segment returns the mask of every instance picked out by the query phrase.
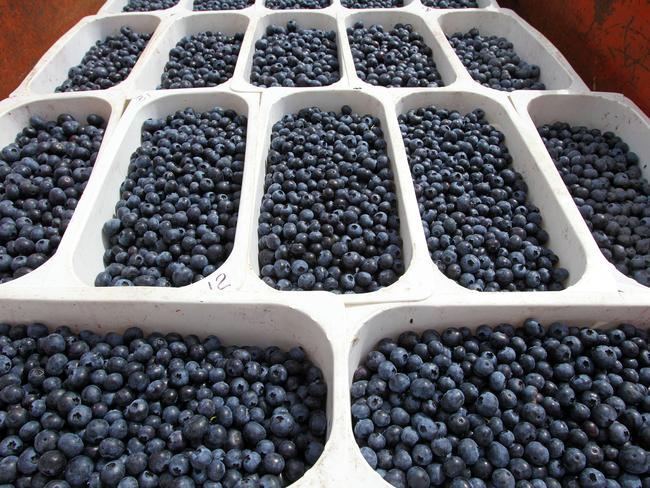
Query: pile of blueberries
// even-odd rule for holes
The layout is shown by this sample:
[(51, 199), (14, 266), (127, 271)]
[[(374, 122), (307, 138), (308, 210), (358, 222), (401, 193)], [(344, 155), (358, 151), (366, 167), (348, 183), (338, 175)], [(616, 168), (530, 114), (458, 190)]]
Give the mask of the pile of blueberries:
[(8, 145), (0, 151), (0, 284), (25, 275), (45, 263), (55, 252), (70, 221), (92, 171), (104, 134), (105, 122), (103, 118), (95, 114), (87, 116), (87, 124), (80, 123), (70, 114), (60, 114), (55, 121), (49, 121), (37, 115), (31, 117), (28, 125), (17, 136), (14, 143)]
[(123, 12), (145, 12), (159, 10), (163, 10), (171, 8), (178, 4), (179, 0), (128, 0), (128, 3), (123, 7)]
[(162, 119), (148, 119), (142, 126), (142, 144), (132, 155), (127, 176), (120, 187), (120, 198), (115, 207), (115, 216), (104, 224), (103, 233), (107, 247), (103, 257), (106, 268), (96, 277), (95, 286), (186, 286), (213, 273), (229, 256), (234, 242), (244, 166), (247, 117), (218, 107), (203, 113), (188, 108)]
[(538, 129), (548, 151), (604, 256), (621, 272), (646, 286), (650, 286), (650, 183), (643, 177), (638, 155), (630, 150), (628, 145), (612, 132), (603, 132), (582, 126), (572, 127), (565, 123), (558, 122)]
[(479, 6), (477, 0), (421, 0), (424, 6), (432, 8), (450, 9), (461, 8), (478, 8)]
[(161, 88), (167, 89), (214, 87), (227, 81), (232, 77), (244, 35), (240, 33), (229, 35), (219, 32), (206, 31), (182, 38), (169, 53), (169, 60), (166, 64), (161, 79)]
[(382, 339), (355, 371), (351, 392), (354, 435), (368, 464), (393, 486), (415, 488), (446, 485), (455, 488), (642, 488), (650, 482), (650, 354), (647, 331), (625, 324), (607, 331), (555, 322), (546, 329), (537, 321), (529, 319), (519, 329), (504, 323), (493, 328), (482, 324), (474, 333), (467, 328), (448, 328), (443, 331), (405, 332), (396, 339)]
[(398, 8), (404, 6), (403, 0), (342, 0), (342, 6), (346, 8), (356, 9), (373, 8)]
[(111, 36), (102, 41), (97, 41), (95, 45), (87, 51), (79, 64), (69, 69), (68, 77), (61, 85), (56, 88), (55, 92), (71, 92), (108, 89), (120, 83), (128, 77), (151, 37), (151, 34), (145, 33), (141, 34), (128, 27), (122, 26), (119, 35)]
[(456, 33), (448, 38), (456, 53), (474, 80), (487, 87), (502, 91), (510, 91), (526, 89), (537, 90), (545, 90), (545, 85), (540, 80), (540, 68), (536, 65), (529, 64), (516, 53), (511, 42), (503, 37), (481, 35), (478, 29), (474, 28), (466, 33)]
[(363, 22), (356, 22), (353, 26), (347, 29), (347, 33), (356, 70), (357, 76), (366, 82), (375, 85), (390, 87), (438, 87), (443, 85), (432, 56), (432, 50), (424, 41), (421, 35), (416, 32), (411, 24), (397, 24), (391, 29), (386, 31), (383, 26), (378, 24), (365, 28)]
[(75, 335), (67, 326), (50, 333), (43, 324), (13, 326), (0, 325), (0, 429), (0, 484), (17, 488), (184, 488), (283, 487), (299, 479), (322, 453), (327, 424), (325, 409), (327, 389), (321, 370), (310, 362), (301, 347), (286, 351), (276, 348), (225, 346), (214, 335), (202, 340), (195, 335), (153, 333), (147, 336), (138, 328), (127, 329), (124, 334), (110, 333), (102, 336), (88, 330)]
[(225, 10), (236, 10), (243, 9), (251, 5), (253, 5), (255, 0), (194, 0), (193, 7), (193, 11), (202, 11)]
[(321, 9), (330, 6), (332, 0), (265, 0), (265, 6), (266, 8), (278, 10), (289, 9)]
[(253, 85), (268, 87), (278, 86), (287, 87), (317, 87), (331, 85), (340, 79), (338, 54), (335, 31), (326, 31), (318, 29), (304, 29), (299, 27), (295, 20), (289, 20), (285, 27), (278, 25), (267, 25), (265, 36), (256, 41), (252, 64), (250, 80)]
[(526, 184), (520, 174), (511, 168), (512, 158), (504, 142), (505, 136), (488, 123), (482, 110), (478, 109), (465, 115), (432, 106), (410, 110), (398, 118), (406, 149), (425, 234), (431, 258), (445, 275), (467, 288), (480, 291), (557, 291), (562, 289), (569, 273), (566, 269), (558, 267), (559, 258), (546, 246), (549, 236), (542, 226), (542, 218), (538, 208), (528, 202)]
[(315, 107), (301, 109), (297, 114), (286, 115), (273, 126), (267, 161), (267, 169), (258, 227), (260, 275), (265, 283), (279, 290), (323, 290), (338, 293), (359, 293), (370, 292), (394, 283), (404, 271), (401, 250), (400, 227), (394, 181), (379, 120), (374, 116), (354, 114), (349, 106), (343, 106), (340, 113), (327, 112)]

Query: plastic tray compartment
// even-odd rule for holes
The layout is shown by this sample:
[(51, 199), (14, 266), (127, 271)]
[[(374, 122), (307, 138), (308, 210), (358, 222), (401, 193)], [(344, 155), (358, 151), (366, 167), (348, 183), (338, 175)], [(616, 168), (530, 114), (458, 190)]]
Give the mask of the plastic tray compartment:
[[(103, 254), (105, 247), (102, 234), (102, 227), (105, 221), (113, 217), (115, 204), (119, 198), (119, 188), (127, 173), (131, 154), (141, 145), (141, 128), (144, 121), (150, 118), (160, 118), (192, 106), (196, 111), (206, 111), (218, 106), (225, 109), (231, 109), (248, 117), (246, 157), (239, 217), (242, 215), (244, 194), (251, 178), (251, 157), (255, 144), (255, 115), (258, 104), (255, 95), (239, 95), (217, 89), (199, 90), (178, 90), (173, 93), (157, 92), (147, 92), (130, 104), (111, 139), (110, 146), (101, 157), (102, 175), (88, 191), (92, 197), (88, 211), (84, 215), (69, 252), (65, 253), (67, 276), (71, 284), (78, 286), (94, 287), (95, 276), (104, 269)], [(185, 288), (202, 287), (207, 293), (225, 290), (233, 291), (239, 287), (241, 274), (242, 248), (242, 218), (238, 223), (233, 251), (221, 267), (212, 275)], [(104, 294), (119, 293), (115, 288), (104, 289)], [(178, 287), (171, 290), (178, 293)], [(191, 295), (196, 296), (196, 291)]]
[(85, 54), (96, 42), (119, 33), (121, 27), (127, 26), (140, 33), (149, 33), (153, 34), (127, 79), (116, 85), (105, 90), (93, 90), (92, 93), (103, 92), (123, 91), (128, 93), (131, 81), (141, 68), (144, 60), (147, 56), (156, 37), (155, 33), (161, 21), (159, 16), (151, 14), (122, 14), (106, 16), (92, 16), (84, 18), (54, 44), (38, 62), (18, 88), (13, 92), (14, 96), (22, 95), (53, 94), (58, 86), (67, 79), (69, 69), (79, 63)]
[(49, 120), (55, 119), (59, 114), (68, 113), (74, 116), (77, 120), (85, 122), (87, 116), (94, 113), (103, 117), (106, 121), (106, 128), (101, 148), (83, 194), (79, 201), (72, 218), (55, 253), (44, 264), (28, 274), (0, 286), (0, 290), (18, 287), (29, 287), (40, 284), (51, 279), (55, 284), (59, 279), (55, 274), (61, 267), (61, 259), (79, 229), (78, 225), (87, 208), (88, 200), (92, 198), (93, 186), (98, 183), (104, 170), (100, 157), (108, 148), (109, 140), (122, 112), (124, 104), (122, 97), (99, 95), (94, 91), (93, 94), (67, 94), (28, 98), (20, 100), (11, 99), (0, 107), (0, 148), (3, 148), (14, 141), (17, 134), (25, 127), (29, 125), (29, 120), (32, 115), (39, 115)]
[[(140, 15), (150, 13), (154, 13), (166, 17), (183, 11), (184, 10), (192, 10), (193, 0), (179, 0), (177, 4), (169, 9), (159, 10), (154, 10), (147, 12), (134, 12), (135, 14)], [(123, 8), (128, 4), (129, 0), (108, 0), (99, 11), (100, 14), (106, 14), (123, 13)]]
[[(431, 18), (431, 22), (437, 22), (445, 35), (450, 36), (458, 32), (466, 33), (473, 28), (477, 28), (482, 35), (493, 35), (505, 37), (513, 43), (516, 53), (529, 63), (539, 65), (541, 73), (540, 79), (546, 86), (546, 90), (588, 91), (587, 87), (558, 49), (553, 46), (542, 34), (527, 23), (511, 10), (505, 9), (494, 11), (471, 9), (454, 11), (436, 10), (438, 14), (435, 20)], [(492, 90), (474, 81), (447, 40), (447, 44), (451, 49), (450, 53), (454, 53), (452, 62), (462, 74), (462, 79), (476, 85)]]
[(394, 11), (398, 10), (399, 11), (408, 10), (410, 11), (415, 10), (419, 10), (421, 7), (419, 0), (403, 0), (403, 4), (401, 7), (379, 8), (373, 8), (363, 7), (359, 8), (347, 7), (344, 5), (342, 0), (336, 0), (340, 2), (340, 13), (351, 12), (367, 11), (369, 12), (389, 10)]
[[(506, 96), (490, 90), (480, 90), (476, 92), (448, 88), (440, 90), (421, 90), (411, 94), (393, 93), (395, 104), (394, 120), (397, 125), (397, 116), (415, 108), (430, 106), (459, 111), (462, 115), (479, 108), (485, 111), (487, 121), (505, 135), (505, 143), (513, 159), (512, 168), (521, 173), (529, 188), (528, 201), (539, 208), (543, 219), (542, 224), (550, 237), (547, 245), (560, 257), (560, 265), (568, 269), (570, 273), (565, 290), (534, 293), (526, 292), (480, 292), (467, 289), (442, 274), (430, 257), (421, 224), (412, 239), (425, 249), (426, 262), (418, 263), (422, 273), (426, 272), (431, 293), (465, 296), (467, 300), (477, 300), (476, 295), (497, 296), (514, 294), (518, 299), (533, 303), (546, 295), (560, 296), (588, 289), (600, 289), (607, 286), (599, 272), (598, 263), (593, 261), (593, 253), (588, 252), (583, 239), (574, 229), (572, 214), (566, 211), (566, 202), (557, 196), (563, 188), (563, 183), (555, 178), (549, 178), (547, 169), (536, 163), (540, 153), (526, 144), (534, 135), (528, 130), (520, 128), (520, 119)], [(399, 147), (398, 151), (405, 158), (403, 163), (408, 172), (409, 190), (415, 196), (406, 154), (400, 134), (392, 143)]]
[(192, 11), (195, 13), (200, 13), (223, 12), (237, 12), (249, 14), (255, 11), (259, 7), (263, 6), (263, 2), (260, 2), (260, 0), (255, 0), (249, 5), (243, 9), (231, 10), (218, 10), (196, 11), (194, 9), (194, 0), (181, 0), (180, 4), (181, 3), (184, 10), (188, 11)]
[(40, 294), (41, 298), (22, 300), (0, 296), (0, 322), (14, 324), (43, 323), (51, 327), (67, 325), (76, 331), (87, 329), (102, 333), (111, 331), (120, 332), (131, 326), (141, 327), (147, 333), (158, 332), (163, 334), (175, 332), (185, 335), (195, 334), (201, 337), (216, 335), (225, 345), (258, 346), (278, 346), (285, 349), (302, 345), (310, 360), (321, 369), (328, 388), (326, 411), (328, 422), (325, 449), (316, 464), (291, 486), (295, 488), (322, 486), (321, 481), (332, 468), (328, 459), (340, 449), (332, 437), (333, 430), (342, 431), (344, 427), (340, 423), (344, 416), (339, 398), (347, 388), (343, 374), (335, 374), (335, 365), (344, 364), (335, 330), (342, 322), (343, 308), (333, 303), (305, 299), (301, 305), (238, 294), (218, 303), (201, 303), (196, 297), (187, 301), (157, 299), (143, 304), (141, 298), (117, 300), (106, 300), (100, 289), (90, 290), (77, 300), (63, 294), (57, 296)]
[[(160, 85), (162, 75), (166, 64), (169, 60), (169, 52), (183, 37), (207, 31), (220, 32), (230, 35), (240, 33), (244, 34), (248, 31), (251, 21), (250, 17), (237, 11), (225, 11), (221, 12), (199, 12), (175, 17), (167, 22), (165, 27), (161, 27), (160, 34), (152, 45), (151, 50), (143, 61), (141, 68), (133, 80), (133, 90), (126, 96), (133, 98), (145, 91), (157, 89)], [(243, 62), (242, 55), (242, 50), (245, 40), (243, 39), (237, 63)], [(219, 86), (224, 87), (232, 83), (232, 78)]]
[[(481, 9), (498, 9), (499, 6), (496, 0), (477, 0), (478, 8)], [(462, 11), (467, 11), (471, 9), (443, 9), (425, 6), (422, 0), (416, 0), (420, 5), (422, 7), (428, 11), (446, 12), (451, 10)]]
[(594, 265), (602, 268), (607, 280), (614, 281), (619, 289), (642, 293), (646, 298), (650, 296), (650, 289), (619, 272), (601, 253), (589, 230), (537, 132), (536, 128), (542, 125), (559, 121), (601, 130), (602, 132), (611, 131), (622, 138), (640, 157), (640, 165), (643, 176), (650, 181), (650, 120), (633, 102), (621, 95), (609, 93), (569, 94), (547, 94), (519, 92), (510, 97), (522, 118), (527, 131), (532, 135), (526, 140), (537, 155), (537, 159), (547, 175), (558, 182), (558, 196), (567, 202), (566, 209), (575, 229), (593, 256)]
[[(414, 10), (396, 9), (367, 9), (362, 11), (346, 9), (346, 13), (340, 14), (338, 18), (339, 28), (343, 38), (344, 48), (344, 59), (350, 85), (354, 88), (365, 88), (374, 86), (360, 79), (357, 74), (346, 29), (352, 27), (355, 23), (360, 21), (364, 23), (364, 27), (368, 29), (371, 25), (380, 24), (387, 30), (392, 29), (397, 23), (411, 24), (416, 32), (422, 36), (423, 40), (431, 49), (434, 62), (445, 86), (451, 85), (462, 78), (462, 71), (458, 72), (452, 61), (454, 53), (440, 32), (435, 32), (436, 25), (426, 23), (422, 14)], [(391, 90), (407, 90), (412, 88), (398, 87), (390, 87)], [(439, 89), (432, 87), (428, 89), (434, 90)]]
[(250, 78), (256, 41), (265, 36), (266, 28), (270, 25), (279, 25), (286, 26), (287, 22), (293, 20), (297, 23), (299, 28), (308, 29), (318, 29), (336, 32), (336, 40), (338, 53), (340, 80), (326, 87), (297, 87), (292, 89), (299, 91), (304, 90), (311, 91), (326, 88), (338, 88), (347, 86), (347, 75), (344, 64), (344, 40), (345, 32), (341, 32), (338, 28), (335, 15), (329, 15), (330, 7), (326, 9), (306, 10), (274, 10), (268, 9), (260, 10), (253, 25), (248, 31), (241, 48), (239, 58), (231, 84), (233, 90), (239, 92), (262, 92), (266, 90), (274, 90), (281, 87), (272, 87), (268, 88), (254, 85), (250, 82)]
[(385, 92), (369, 89), (362, 92), (354, 90), (335, 90), (301, 91), (284, 89), (263, 94), (260, 114), (265, 118), (260, 122), (257, 140), (258, 148), (255, 158), (256, 171), (252, 187), (253, 193), (249, 198), (253, 207), (250, 212), (251, 220), (247, 227), (247, 260), (248, 280), (245, 289), (258, 292), (266, 291), (279, 296), (288, 295), (299, 301), (306, 295), (333, 295), (324, 291), (279, 291), (268, 286), (259, 277), (258, 246), (258, 235), (257, 228), (264, 189), (264, 179), (272, 126), (286, 114), (298, 112), (302, 108), (316, 106), (322, 109), (339, 112), (342, 105), (349, 105), (355, 113), (370, 114), (379, 118), (387, 145), (387, 154), (391, 162), (397, 195), (398, 214), (401, 223), (402, 255), (406, 272), (393, 284), (374, 292), (338, 295), (338, 299), (347, 305), (418, 300), (425, 298), (430, 292), (421, 280), (429, 279), (420, 271), (422, 259), (428, 258), (426, 244), (412, 236), (422, 228), (408, 168), (404, 163), (397, 141), (400, 135), (395, 121), (391, 121), (391, 112), (380, 99)]
[(650, 326), (650, 308), (641, 301), (633, 303), (607, 306), (602, 304), (594, 305), (585, 301), (561, 304), (552, 301), (534, 306), (525, 305), (515, 299), (506, 304), (492, 304), (485, 301), (481, 306), (469, 307), (460, 300), (443, 304), (429, 299), (419, 304), (390, 307), (365, 307), (347, 318), (350, 322), (347, 359), (349, 368), (345, 373), (348, 390), (339, 403), (346, 403), (346, 408), (342, 409), (346, 418), (340, 422), (345, 428), (344, 433), (334, 432), (331, 437), (342, 438), (340, 444), (345, 453), (340, 453), (338, 472), (331, 475), (340, 485), (333, 483), (327, 486), (356, 486), (390, 487), (365, 461), (355, 440), (352, 428), (351, 409), (349, 390), (355, 369), (368, 352), (374, 349), (380, 339), (387, 337), (396, 338), (400, 333), (413, 330), (420, 333), (428, 329), (441, 331), (449, 327), (466, 326), (473, 330), (481, 324), (496, 325), (503, 322), (519, 326), (526, 318), (535, 318), (546, 326), (555, 321), (562, 321), (573, 325), (600, 328), (613, 327), (621, 323), (631, 323), (644, 328)]

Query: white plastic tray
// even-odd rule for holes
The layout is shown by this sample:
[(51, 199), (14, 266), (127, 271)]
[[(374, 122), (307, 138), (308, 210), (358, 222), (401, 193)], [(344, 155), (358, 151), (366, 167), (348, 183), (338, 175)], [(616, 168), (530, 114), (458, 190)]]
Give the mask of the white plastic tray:
[[(342, 34), (344, 49), (344, 57), (350, 85), (354, 88), (364, 88), (374, 86), (358, 78), (347, 32), (347, 28), (351, 27), (357, 22), (363, 22), (366, 29), (375, 24), (381, 24), (386, 31), (391, 30), (398, 23), (411, 24), (416, 32), (422, 36), (424, 43), (432, 49), (432, 56), (444, 85), (449, 86), (462, 79), (463, 74), (452, 61), (455, 55), (442, 34), (433, 30), (434, 25), (425, 21), (425, 16), (419, 14), (416, 7), (411, 8), (389, 9), (375, 9), (355, 10), (349, 9), (338, 15), (339, 30)], [(410, 88), (394, 87), (389, 88), (376, 87), (393, 90), (410, 90)]]
[(33, 115), (39, 115), (49, 120), (55, 120), (57, 116), (63, 113), (70, 113), (79, 121), (84, 123), (87, 116), (94, 113), (103, 117), (107, 123), (103, 141), (90, 177), (69, 224), (56, 252), (46, 263), (28, 274), (0, 286), (2, 290), (17, 287), (29, 287), (42, 284), (49, 275), (56, 282), (56, 270), (60, 268), (59, 261), (67, 248), (79, 231), (80, 216), (88, 205), (88, 200), (92, 199), (92, 188), (101, 183), (102, 175), (105, 171), (102, 156), (109, 148), (111, 137), (124, 108), (124, 99), (116, 95), (101, 95), (93, 93), (73, 93), (50, 96), (30, 97), (18, 100), (9, 98), (0, 107), (0, 149), (13, 142), (16, 136), (24, 127), (29, 126), (29, 118)]
[[(272, 10), (264, 8), (259, 8), (255, 21), (244, 40), (235, 72), (232, 81), (232, 90), (239, 92), (249, 92), (260, 93), (264, 91), (282, 89), (282, 87), (272, 87), (268, 88), (254, 85), (250, 83), (250, 77), (256, 41), (265, 36), (267, 27), (272, 24), (286, 26), (287, 22), (293, 20), (297, 23), (299, 28), (318, 29), (336, 32), (340, 79), (327, 88), (336, 88), (346, 86), (348, 80), (344, 60), (344, 43), (345, 32), (341, 32), (338, 28), (335, 15), (328, 13), (335, 7), (331, 6), (326, 9), (310, 10)], [(318, 87), (296, 87), (295, 90), (305, 91), (312, 91), (322, 89)]]
[[(440, 29), (445, 36), (450, 36), (458, 32), (466, 33), (473, 28), (477, 28), (482, 35), (492, 35), (503, 36), (513, 43), (515, 51), (525, 60), (529, 63), (539, 65), (541, 73), (540, 79), (546, 86), (546, 90), (588, 91), (587, 87), (559, 50), (552, 45), (543, 35), (511, 10), (501, 8), (497, 11), (474, 9), (464, 9), (451, 11), (435, 10), (435, 14), (428, 18), (433, 25), (435, 29)], [(460, 74), (460, 79), (493, 91), (498, 91), (484, 86), (474, 80), (456, 55), (450, 44), (446, 40), (447, 45), (454, 55), (451, 60)]]
[(140, 33), (149, 33), (153, 34), (127, 79), (116, 85), (105, 90), (92, 90), (85, 93), (107, 93), (118, 92), (124, 94), (129, 93), (131, 81), (137, 74), (151, 50), (151, 46), (157, 38), (157, 29), (161, 21), (161, 17), (154, 14), (122, 14), (118, 15), (94, 16), (85, 17), (58, 40), (43, 56), (11, 96), (22, 96), (51, 94), (55, 93), (55, 88), (67, 79), (69, 68), (79, 64), (85, 54), (96, 42), (119, 33), (121, 26), (127, 26)]
[[(151, 49), (142, 64), (141, 68), (133, 77), (132, 89), (128, 95), (129, 98), (134, 98), (146, 91), (158, 89), (164, 69), (169, 59), (169, 52), (183, 37), (207, 31), (220, 32), (230, 35), (240, 33), (245, 34), (236, 64), (243, 63), (243, 47), (246, 40), (246, 36), (250, 36), (251, 16), (241, 12), (250, 11), (246, 9), (229, 11), (202, 13), (189, 13), (176, 16), (165, 23), (161, 26), (156, 40), (152, 42)], [(233, 78), (218, 86), (226, 89), (232, 82)]]
[[(97, 274), (104, 270), (103, 260), (104, 244), (101, 230), (105, 221), (112, 218), (119, 195), (119, 188), (127, 173), (131, 155), (140, 145), (142, 123), (149, 118), (160, 118), (189, 107), (202, 111), (207, 111), (217, 106), (235, 111), (248, 117), (246, 158), (244, 170), (242, 192), (251, 185), (250, 181), (253, 176), (254, 166), (251, 162), (255, 144), (255, 125), (257, 109), (257, 96), (250, 94), (234, 94), (228, 91), (214, 88), (200, 90), (183, 90), (148, 92), (131, 102), (111, 140), (111, 144), (103, 155), (102, 164), (103, 172), (88, 190), (92, 197), (79, 216), (80, 226), (69, 246), (61, 252), (62, 267), (59, 274), (64, 274), (69, 283), (78, 286), (93, 287)], [(188, 286), (188, 293), (193, 297), (213, 294), (224, 290), (230, 292), (240, 288), (244, 273), (241, 269), (242, 256), (245, 251), (242, 213), (246, 208), (246, 201), (243, 196), (240, 203), (239, 220), (233, 251), (221, 267), (212, 275), (199, 282)], [(141, 294), (139, 290), (131, 290), (131, 294), (138, 296), (156, 296), (155, 290), (143, 290)], [(107, 296), (111, 295), (116, 289), (104, 289)]]
[(580, 213), (538, 134), (536, 128), (542, 125), (559, 121), (615, 133), (623, 139), (640, 157), (640, 167), (645, 178), (650, 180), (650, 119), (630, 100), (619, 94), (594, 92), (587, 94), (539, 94), (521, 92), (511, 95), (512, 101), (522, 118), (522, 125), (531, 136), (528, 140), (529, 145), (537, 153), (537, 160), (548, 178), (554, 180), (556, 186), (562, 185), (557, 190), (558, 198), (565, 202), (565, 208), (576, 232), (593, 258), (593, 264), (603, 270), (604, 278), (621, 290), (629, 290), (635, 293), (640, 293), (650, 299), (650, 288), (644, 286), (619, 272), (601, 253)]

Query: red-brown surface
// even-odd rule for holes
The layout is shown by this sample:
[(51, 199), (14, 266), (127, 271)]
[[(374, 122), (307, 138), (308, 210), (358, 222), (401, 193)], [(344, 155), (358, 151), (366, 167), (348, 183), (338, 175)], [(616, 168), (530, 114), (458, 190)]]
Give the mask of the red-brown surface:
[(0, 0), (0, 99), (7, 97), (18, 85), (40, 58), (55, 41), (84, 16), (95, 14), (106, 0)]
[(636, 102), (646, 113), (650, 115), (650, 0), (498, 0), (500, 6), (513, 9), (546, 36), (565, 56), (592, 90), (621, 92)]

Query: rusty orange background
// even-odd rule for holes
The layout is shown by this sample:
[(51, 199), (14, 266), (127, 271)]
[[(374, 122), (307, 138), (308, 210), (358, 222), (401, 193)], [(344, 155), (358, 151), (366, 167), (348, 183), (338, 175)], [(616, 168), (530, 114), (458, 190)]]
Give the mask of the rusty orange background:
[(513, 9), (541, 32), (560, 50), (592, 90), (621, 92), (636, 102), (646, 113), (650, 115), (650, 0), (498, 0), (500, 6)]
[(0, 99), (4, 98), (18, 86), (34, 65), (53, 43), (84, 16), (95, 14), (100, 7), (104, 4), (106, 0), (0, 0)]
[[(566, 57), (587, 84), (594, 90), (622, 92), (635, 101), (646, 113), (650, 114), (650, 0), (499, 0), (500, 5), (514, 10), (549, 38)], [(105, 0), (0, 0), (0, 98), (6, 97), (20, 82), (47, 49), (83, 16), (94, 14)]]

